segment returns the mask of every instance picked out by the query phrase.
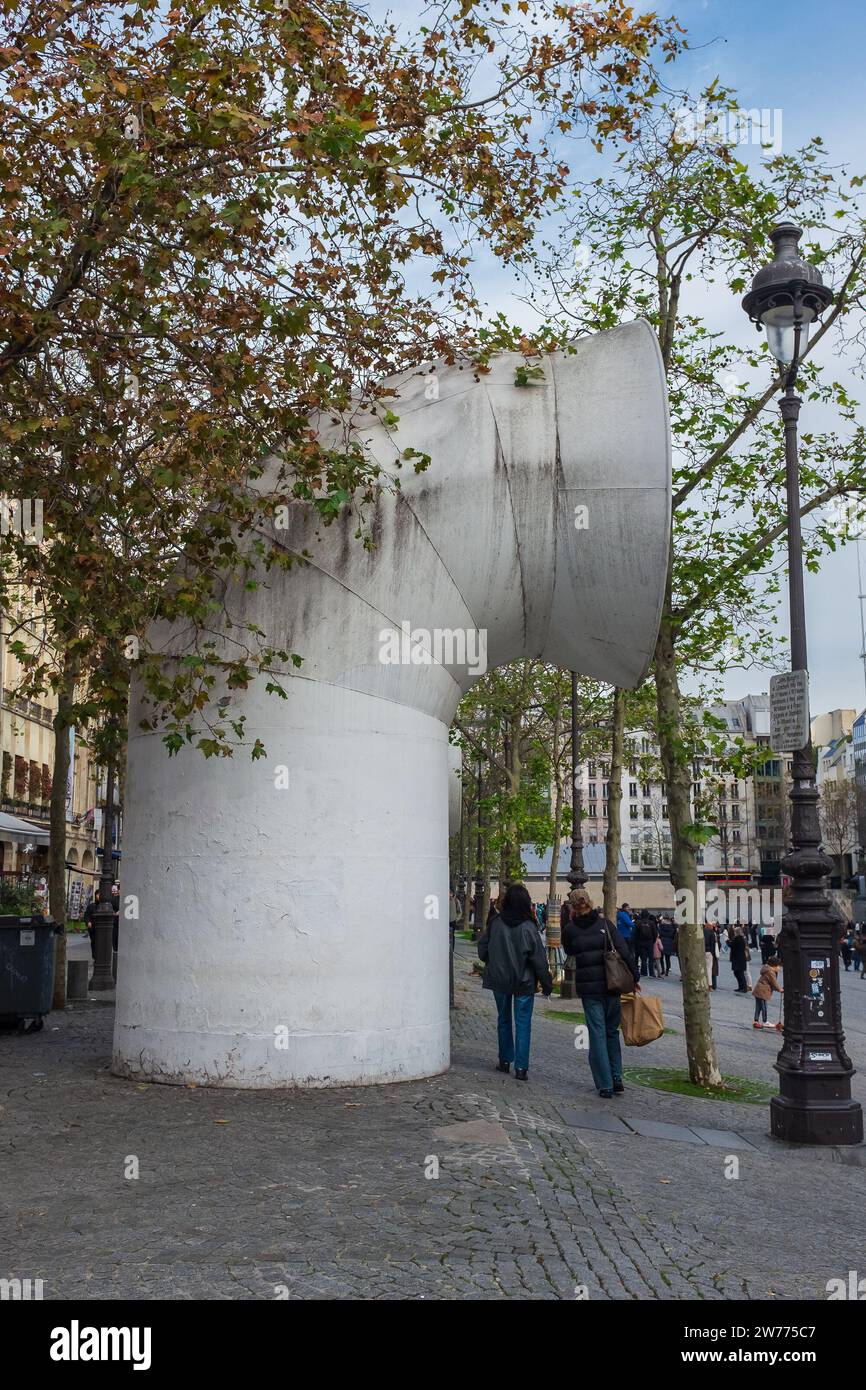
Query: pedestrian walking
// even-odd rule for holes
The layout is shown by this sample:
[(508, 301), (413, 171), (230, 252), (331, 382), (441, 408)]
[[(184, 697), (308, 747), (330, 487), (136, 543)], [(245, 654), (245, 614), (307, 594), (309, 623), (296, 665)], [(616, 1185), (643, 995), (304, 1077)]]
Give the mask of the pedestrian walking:
[(94, 963), (96, 959), (96, 945), (94, 925), (94, 915), (101, 902), (100, 892), (97, 888), (91, 901), (85, 909), (84, 918), (90, 941), (91, 952)]
[(718, 973), (718, 939), (712, 924), (706, 923), (703, 929), (708, 988), (716, 990)]
[(761, 1028), (767, 1021), (767, 1004), (774, 991), (783, 992), (783, 988), (778, 982), (778, 974), (781, 962), (777, 956), (773, 956), (767, 963), (762, 966), (759, 978), (752, 991), (755, 999), (755, 1011), (753, 1028)]
[(855, 964), (855, 974), (858, 966), (861, 968), (861, 979), (866, 979), (866, 929), (862, 924), (855, 936), (854, 950), (858, 959)]
[(661, 978), (663, 973), (662, 958), (662, 944), (660, 934), (657, 935), (653, 945), (653, 973), (656, 978)]
[(671, 957), (675, 953), (677, 932), (675, 924), (670, 917), (664, 916), (659, 919), (658, 929), (662, 954), (661, 958), (662, 972), (665, 977), (669, 976), (671, 967)]
[(840, 941), (840, 952), (846, 973), (850, 970), (852, 958), (853, 933), (850, 926), (844, 929)]
[(483, 987), (493, 992), (498, 1014), (498, 1070), (507, 1074), (513, 1061), (515, 1079), (526, 1080), (528, 1075), (533, 1007), (538, 982), (545, 997), (550, 997), (553, 986), (545, 949), (537, 925), (529, 892), (522, 883), (511, 883), (503, 894), (500, 911), (496, 912), (477, 944), (478, 957), (485, 963)]
[(747, 964), (750, 957), (750, 953), (744, 932), (738, 931), (731, 937), (729, 949), (730, 962), (732, 970), (737, 981), (737, 993), (745, 994), (749, 993), (747, 981)]
[(771, 919), (770, 925), (765, 926), (761, 926), (759, 934), (762, 963), (766, 964), (770, 957), (775, 956), (775, 944), (774, 919)]
[(600, 1096), (606, 1099), (623, 1092), (621, 1046), (620, 1042), (621, 992), (609, 992), (605, 967), (605, 952), (612, 948), (617, 951), (632, 973), (636, 990), (640, 990), (638, 969), (631, 951), (616, 927), (605, 919), (586, 890), (578, 888), (568, 894), (569, 920), (563, 932), (563, 947), (575, 959), (574, 990), (581, 999), (589, 1036), (589, 1063), (593, 1081)]
[(658, 935), (658, 928), (654, 917), (644, 908), (640, 913), (635, 924), (634, 942), (636, 946), (639, 959), (641, 976), (654, 976), (653, 959), (654, 945)]
[(635, 926), (634, 919), (630, 907), (625, 902), (617, 912), (617, 918), (616, 922), (617, 928), (624, 942), (633, 950), (633, 942)]

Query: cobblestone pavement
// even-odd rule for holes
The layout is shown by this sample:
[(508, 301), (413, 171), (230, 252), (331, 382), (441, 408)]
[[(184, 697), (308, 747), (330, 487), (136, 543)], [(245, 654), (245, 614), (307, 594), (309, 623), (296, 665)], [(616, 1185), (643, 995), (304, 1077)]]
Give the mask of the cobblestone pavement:
[[(569, 1022), (536, 1011), (530, 1079), (525, 1085), (495, 1072), (494, 1012), (462, 950), (458, 959), (453, 1064), (445, 1076), (393, 1086), (306, 1092), (212, 1091), (137, 1084), (109, 1075), (112, 1008), (89, 1003), (49, 1017), (41, 1035), (0, 1036), (0, 1277), (43, 1278), (45, 1298), (392, 1299), (590, 1298), (623, 1299), (824, 1298), (827, 1279), (866, 1269), (866, 1209), (860, 1156), (781, 1149), (766, 1137), (767, 1111), (762, 1107), (691, 1100), (635, 1086), (614, 1103), (597, 1098)], [(561, 1116), (569, 1107), (608, 1113), (614, 1105), (625, 1115), (736, 1130), (760, 1148), (740, 1155), (740, 1180), (724, 1179), (725, 1151), (633, 1135), (624, 1137), (569, 1127)], [(713, 1002), (725, 1070), (772, 1078), (773, 1039), (747, 1032), (740, 1014), (749, 1004), (721, 993)], [(866, 1065), (866, 983), (844, 981), (852, 1053)], [(683, 1064), (681, 1031), (640, 1052), (641, 1064)], [(678, 986), (660, 982), (669, 1022), (677, 1029)], [(125, 1177), (130, 1155), (139, 1161), (139, 1179)]]

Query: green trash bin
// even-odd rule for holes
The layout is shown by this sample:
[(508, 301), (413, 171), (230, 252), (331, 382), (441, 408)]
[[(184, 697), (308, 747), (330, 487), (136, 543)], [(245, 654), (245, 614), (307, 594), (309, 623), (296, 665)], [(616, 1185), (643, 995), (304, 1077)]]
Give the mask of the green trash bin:
[(42, 1028), (45, 1014), (52, 1008), (54, 980), (54, 948), (57, 929), (52, 919), (37, 915), (0, 915), (0, 1027), (17, 1027), (23, 1030), (36, 1031)]

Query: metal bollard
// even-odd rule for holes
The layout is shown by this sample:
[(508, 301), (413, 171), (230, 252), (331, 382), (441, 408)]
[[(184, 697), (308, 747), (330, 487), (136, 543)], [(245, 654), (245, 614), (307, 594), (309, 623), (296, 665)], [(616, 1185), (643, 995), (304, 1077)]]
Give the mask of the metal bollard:
[(88, 986), (89, 962), (84, 960), (68, 960), (67, 965), (67, 1000), (76, 1002), (85, 1001), (88, 996)]

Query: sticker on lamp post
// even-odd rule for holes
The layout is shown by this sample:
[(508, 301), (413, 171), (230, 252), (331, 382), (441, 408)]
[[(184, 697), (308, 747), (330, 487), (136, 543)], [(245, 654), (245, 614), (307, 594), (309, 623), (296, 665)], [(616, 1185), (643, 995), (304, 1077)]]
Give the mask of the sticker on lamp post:
[(797, 752), (806, 747), (810, 737), (808, 672), (804, 670), (796, 670), (770, 677), (770, 744), (774, 752)]

